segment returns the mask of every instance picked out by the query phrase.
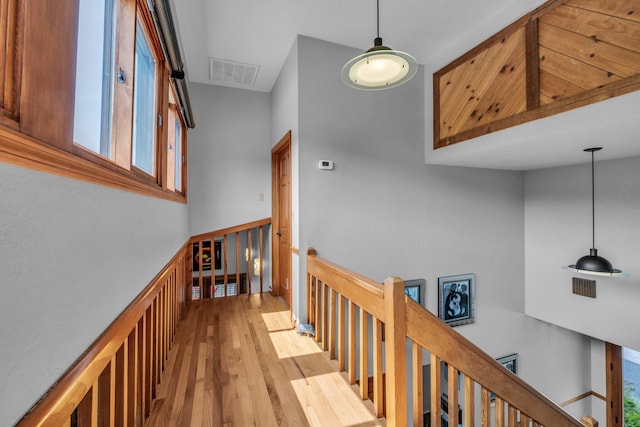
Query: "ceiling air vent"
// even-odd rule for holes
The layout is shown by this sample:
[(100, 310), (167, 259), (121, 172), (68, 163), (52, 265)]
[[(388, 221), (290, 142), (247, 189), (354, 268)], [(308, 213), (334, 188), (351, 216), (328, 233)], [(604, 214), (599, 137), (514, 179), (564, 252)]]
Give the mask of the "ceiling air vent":
[(220, 82), (249, 87), (253, 87), (259, 70), (260, 66), (215, 58), (209, 57), (209, 80), (212, 82)]

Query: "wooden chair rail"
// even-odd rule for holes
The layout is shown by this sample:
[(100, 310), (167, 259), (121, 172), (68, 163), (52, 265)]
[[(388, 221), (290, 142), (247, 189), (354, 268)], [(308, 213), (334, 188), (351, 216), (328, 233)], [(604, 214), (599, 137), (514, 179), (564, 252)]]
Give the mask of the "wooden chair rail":
[(185, 245), (134, 301), (120, 315), (68, 371), (18, 423), (16, 427), (51, 426), (70, 426), (72, 418), (77, 420), (77, 425), (90, 426), (105, 425), (142, 426), (144, 420), (149, 414), (175, 332), (185, 304), (187, 244)]
[[(440, 425), (440, 419), (446, 411), (449, 425), (516, 426), (582, 426), (578, 421), (457, 332), (404, 294), (404, 282), (397, 278), (390, 278), (382, 285), (318, 257), (312, 248), (307, 251), (307, 321), (315, 326), (316, 334), (315, 338), (323, 350), (329, 351), (330, 358), (337, 359), (339, 369), (347, 372), (350, 383), (359, 382), (361, 398), (366, 399), (371, 395), (377, 417), (385, 415), (388, 426), (423, 425), (422, 355), (424, 349), (430, 353), (431, 385), (431, 425)], [(413, 409), (412, 420), (407, 420), (407, 391), (405, 385), (411, 375)], [(450, 381), (445, 385), (442, 380), (443, 369), (447, 370), (447, 378), (460, 378), (462, 386), (458, 389), (458, 381)], [(406, 338), (412, 341), (409, 367), (407, 365)], [(385, 352), (385, 370), (382, 365), (383, 340)], [(369, 324), (373, 325), (373, 332), (368, 332)], [(475, 421), (477, 411), (481, 419)]]

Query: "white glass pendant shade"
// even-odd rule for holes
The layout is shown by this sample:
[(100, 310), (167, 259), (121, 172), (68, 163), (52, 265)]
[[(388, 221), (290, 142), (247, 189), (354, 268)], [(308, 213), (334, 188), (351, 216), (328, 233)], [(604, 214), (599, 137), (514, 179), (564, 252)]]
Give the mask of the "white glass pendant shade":
[(385, 89), (401, 85), (412, 78), (415, 74), (417, 70), (417, 64), (415, 59), (410, 55), (404, 52), (392, 50), (383, 46), (375, 46), (375, 47), (349, 61), (343, 68), (341, 74), (342, 80), (348, 85), (354, 88), (364, 90), (378, 90)]

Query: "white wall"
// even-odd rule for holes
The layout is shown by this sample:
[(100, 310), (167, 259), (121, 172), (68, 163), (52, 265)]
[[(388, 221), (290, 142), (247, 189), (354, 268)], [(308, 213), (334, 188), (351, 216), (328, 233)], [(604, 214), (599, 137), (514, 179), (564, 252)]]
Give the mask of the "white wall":
[[(190, 230), (193, 235), (246, 223), (271, 216), (271, 104), (271, 95), (265, 93), (225, 87), (197, 84), (191, 84), (190, 89), (192, 105), (198, 126), (189, 133), (189, 202), (191, 226)], [(258, 200), (261, 193), (264, 200)]]
[[(598, 297), (593, 299), (572, 294), (571, 277), (595, 278), (560, 269), (562, 265), (573, 264), (582, 256), (588, 254), (592, 241), (591, 192), (591, 163), (576, 166), (541, 170), (525, 173), (525, 194), (526, 314), (599, 339), (635, 349), (640, 349), (640, 338), (635, 327), (637, 323), (637, 303), (640, 299), (640, 265), (637, 260), (640, 253), (640, 157), (599, 162), (596, 152), (595, 175), (595, 244), (599, 254), (632, 275), (627, 278), (595, 277)], [(585, 148), (602, 143), (606, 149), (606, 141), (585, 142)], [(590, 154), (579, 151), (575, 156), (582, 156), (590, 163)]]
[(0, 163), (0, 290), (0, 426), (13, 426), (144, 288), (189, 238), (187, 205), (125, 192)]
[[(341, 65), (360, 51), (305, 37), (298, 37), (299, 84), (300, 252), (313, 245), (321, 256), (379, 281), (394, 274), (405, 279), (425, 278), (427, 282), (426, 300), (428, 309), (437, 314), (437, 277), (475, 272), (477, 282), (476, 323), (456, 328), (490, 354), (496, 357), (519, 352), (520, 376), (559, 403), (589, 390), (589, 360), (582, 360), (582, 354), (590, 352), (590, 339), (524, 315), (524, 190), (522, 173), (424, 165), (425, 115), (424, 80), (421, 69), (415, 79), (390, 91), (366, 92), (349, 89), (339, 79)], [(321, 158), (335, 161), (334, 171), (318, 171), (317, 162)], [(305, 297), (301, 291), (294, 303), (294, 313), (304, 315)], [(304, 283), (304, 260), (301, 256), (299, 282)], [(558, 363), (558, 354), (572, 362), (565, 364)]]

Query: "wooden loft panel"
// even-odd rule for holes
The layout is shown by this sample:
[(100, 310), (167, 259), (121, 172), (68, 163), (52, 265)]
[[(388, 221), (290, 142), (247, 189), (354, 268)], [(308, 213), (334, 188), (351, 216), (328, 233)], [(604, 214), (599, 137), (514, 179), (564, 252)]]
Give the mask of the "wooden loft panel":
[(551, 0), (479, 45), (434, 74), (434, 148), (439, 148), (509, 127), (555, 114), (640, 89), (640, 0)]
[[(525, 45), (524, 30), (520, 29), (513, 34), (505, 37), (500, 43), (496, 43), (442, 76), (439, 81), (440, 99), (440, 119), (441, 137), (448, 137), (484, 124), (525, 111), (526, 107), (525, 64)], [(453, 98), (464, 102), (450, 102)]]
[(1, 68), (0, 73), (3, 77), (0, 77), (0, 123), (15, 128), (17, 127), (20, 80), (21, 69), (18, 65), (20, 62), (21, 47), (20, 17), (21, 19), (20, 8), (21, 4), (16, 0), (0, 0), (0, 64)]

